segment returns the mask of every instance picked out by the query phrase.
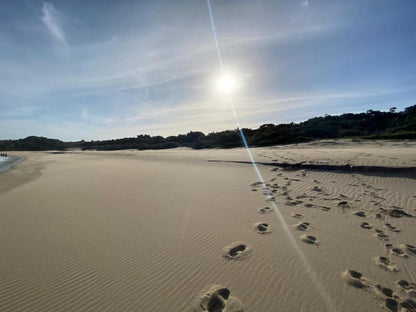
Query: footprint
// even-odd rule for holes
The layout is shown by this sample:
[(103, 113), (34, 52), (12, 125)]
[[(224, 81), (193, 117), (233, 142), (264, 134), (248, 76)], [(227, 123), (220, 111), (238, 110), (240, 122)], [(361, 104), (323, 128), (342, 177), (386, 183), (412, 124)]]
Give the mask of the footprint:
[(406, 258), (410, 257), (402, 250), (402, 247), (401, 249), (399, 245), (399, 247), (394, 247), (394, 245), (391, 249), (391, 254), (401, 257)]
[(416, 301), (412, 299), (408, 298), (410, 299), (403, 300), (400, 304), (400, 306), (404, 308), (408, 311), (414, 312), (415, 310), (416, 312)]
[(372, 226), (367, 222), (362, 222), (360, 226), (361, 228), (368, 229), (372, 229)]
[(356, 211), (351, 213), (353, 213), (353, 214), (359, 217), (366, 217), (366, 216), (365, 212), (361, 211)]
[(265, 200), (267, 202), (275, 202), (275, 198), (274, 197), (270, 195), (271, 196), (267, 196)]
[(310, 224), (309, 222), (300, 222), (295, 225), (294, 225), (296, 229), (301, 231), (305, 231), (309, 230)]
[(319, 244), (316, 238), (316, 237), (309, 235), (301, 235), (300, 238), (302, 241), (308, 244), (315, 245), (319, 246)]
[(375, 235), (376, 237), (385, 241), (388, 241), (389, 240), (389, 236), (384, 233), (384, 231), (377, 229), (375, 229), (375, 233), (376, 231)]
[(353, 270), (349, 269), (343, 273), (343, 277), (347, 282), (349, 284), (357, 288), (369, 288), (371, 284), (371, 282), (367, 279), (360, 272)]
[(416, 297), (416, 283), (405, 281), (407, 280), (401, 280), (397, 281), (397, 283), (402, 289), (402, 290), (406, 292), (406, 294), (412, 297)]
[(259, 208), (257, 209), (258, 213), (263, 214), (271, 213), (273, 210), (272, 208), (268, 207), (262, 207), (264, 208)]
[(382, 256), (380, 256), (375, 259), (377, 265), (383, 268), (388, 271), (393, 272), (397, 272), (398, 270), (397, 266), (386, 257)]
[(338, 203), (338, 205), (342, 210), (347, 209), (351, 208), (350, 207), (349, 203), (346, 201), (342, 201)]
[(303, 215), (299, 213), (293, 213), (290, 215), (294, 218), (301, 219), (303, 218)]
[(388, 249), (392, 249), (394, 246), (394, 245), (390, 243), (386, 243), (384, 246)]
[(385, 305), (389, 310), (393, 312), (397, 312), (399, 307), (399, 301), (393, 298), (386, 298), (385, 301)]
[(411, 254), (416, 255), (416, 247), (412, 245), (408, 244), (400, 244), (399, 247), (400, 248), (407, 251)]
[(265, 234), (270, 233), (272, 232), (271, 228), (269, 224), (264, 222), (257, 222), (259, 223), (254, 223), (253, 228), (253, 230), (260, 234)]
[(390, 298), (394, 297), (394, 293), (392, 289), (390, 288), (385, 287), (379, 284), (378, 283), (375, 287), (381, 294), (387, 297), (391, 297)]
[(411, 217), (413, 216), (407, 213), (401, 209), (394, 208), (396, 209), (387, 210), (387, 214), (392, 217), (397, 218), (407, 217)]
[[(352, 286), (363, 289), (368, 290), (372, 292), (376, 295), (376, 298), (383, 300), (386, 308), (393, 312), (398, 312), (401, 307), (408, 311), (415, 311), (416, 307), (416, 303), (413, 299), (409, 299), (401, 300), (399, 296), (391, 289), (378, 284), (374, 286), (373, 282), (370, 280), (365, 278), (360, 272), (352, 270), (348, 270), (343, 273), (343, 278)], [(402, 283), (406, 286), (408, 282), (401, 280), (396, 283)], [(400, 311), (404, 311), (402, 308)]]
[(223, 255), (225, 257), (232, 260), (241, 259), (245, 258), (249, 253), (251, 251), (251, 247), (246, 245), (245, 243), (240, 242), (236, 242), (222, 249)]
[(259, 181), (260, 182), (255, 182), (249, 185), (252, 187), (264, 186), (264, 183)]
[(239, 299), (234, 297), (230, 296), (230, 291), (229, 289), (219, 285), (215, 285), (210, 287), (206, 293), (200, 297), (193, 310), (193, 312), (200, 312), (204, 311), (215, 312), (243, 312), (244, 310), (243, 306)]
[(385, 223), (385, 226), (390, 230), (397, 233), (398, 232), (400, 232), (400, 230), (399, 230), (394, 226), (390, 223)]

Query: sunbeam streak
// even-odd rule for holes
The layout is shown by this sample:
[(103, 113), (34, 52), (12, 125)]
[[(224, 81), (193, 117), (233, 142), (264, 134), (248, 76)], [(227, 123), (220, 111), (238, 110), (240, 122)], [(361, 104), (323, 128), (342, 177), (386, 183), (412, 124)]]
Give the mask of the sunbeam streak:
[[(258, 178), (261, 183), (266, 195), (266, 198), (271, 199), (271, 204), (275, 212), (280, 224), (286, 233), (291, 244), (294, 248), (311, 279), (327, 306), (329, 311), (336, 311), (335, 305), (322, 284), (319, 280), (317, 275), (310, 264), (294, 237), (290, 231), (288, 226), (276, 204), (273, 199), (273, 197), (262, 176), (253, 157), (243, 132), (241, 128), (238, 116), (231, 96), (231, 92), (226, 92), (226, 96), (228, 103), (232, 109), (236, 124), (245, 148), (247, 152), (254, 170)], [(208, 9), (210, 18), (212, 31), (215, 42), (218, 57), (223, 77), (226, 76), (224, 65), (217, 36), (215, 24), (210, 0), (207, 0)]]

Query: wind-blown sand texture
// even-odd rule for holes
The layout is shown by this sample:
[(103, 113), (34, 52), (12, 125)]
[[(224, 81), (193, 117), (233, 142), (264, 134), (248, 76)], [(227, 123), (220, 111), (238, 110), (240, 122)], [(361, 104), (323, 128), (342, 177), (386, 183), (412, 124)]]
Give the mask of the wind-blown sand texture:
[[(17, 152), (8, 154), (27, 158), (0, 176), (0, 311), (213, 311), (331, 311), (380, 311), (411, 310), (416, 291), (416, 175), (416, 142), (368, 142), (341, 140), (252, 149), (253, 154), (267, 185), (259, 181), (244, 149), (194, 151), (186, 149), (157, 151), (73, 152)], [(278, 217), (278, 211), (284, 217), (290, 237)], [(269, 191), (276, 202), (265, 201)], [(312, 167), (304, 168), (302, 164), (317, 165), (316, 170)], [(318, 165), (338, 166), (336, 170)], [(393, 168), (411, 168), (402, 171)]]

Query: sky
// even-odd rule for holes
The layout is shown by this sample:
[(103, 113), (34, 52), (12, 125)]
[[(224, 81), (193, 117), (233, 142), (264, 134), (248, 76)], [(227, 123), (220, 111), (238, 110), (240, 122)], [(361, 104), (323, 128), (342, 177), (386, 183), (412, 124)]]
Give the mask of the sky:
[[(14, 139), (37, 135), (69, 141), (121, 138), (144, 134), (168, 136), (191, 131), (213, 132), (237, 128), (227, 97), (216, 88), (221, 72), (206, 0), (154, 0), (150, 1), (60, 0), (46, 2), (34, 0), (1, 0), (0, 5), (0, 139)], [(210, 0), (225, 70), (236, 79), (237, 87), (231, 95), (242, 127), (256, 128), (265, 123), (280, 123), (299, 122), (315, 116), (372, 110), (388, 110), (391, 106), (401, 110), (416, 103), (416, 1), (412, 0), (285, 0)]]

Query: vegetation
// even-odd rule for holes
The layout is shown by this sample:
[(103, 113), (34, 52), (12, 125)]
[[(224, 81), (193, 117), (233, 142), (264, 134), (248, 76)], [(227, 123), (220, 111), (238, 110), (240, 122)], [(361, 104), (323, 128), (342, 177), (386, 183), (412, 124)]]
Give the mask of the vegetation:
[[(364, 139), (416, 139), (416, 104), (407, 108), (402, 112), (396, 112), (395, 106), (387, 112), (369, 110), (364, 113), (355, 114), (349, 113), (336, 116), (325, 115), (324, 117), (316, 117), (300, 123), (280, 124), (265, 124), (256, 129), (242, 129), (247, 141), (250, 146), (263, 146), (304, 142), (319, 139), (358, 137)], [(59, 140), (33, 136), (17, 140), (6, 140), (0, 141), (0, 150), (62, 150), (68, 148), (74, 148), (104, 150), (135, 149), (143, 150), (148, 149), (162, 149), (173, 148), (182, 146), (196, 149), (209, 148), (228, 148), (239, 147), (243, 145), (239, 129), (210, 133), (206, 135), (201, 132), (191, 132), (165, 138), (161, 136), (139, 135), (135, 137), (111, 140), (95, 141), (63, 142)]]

